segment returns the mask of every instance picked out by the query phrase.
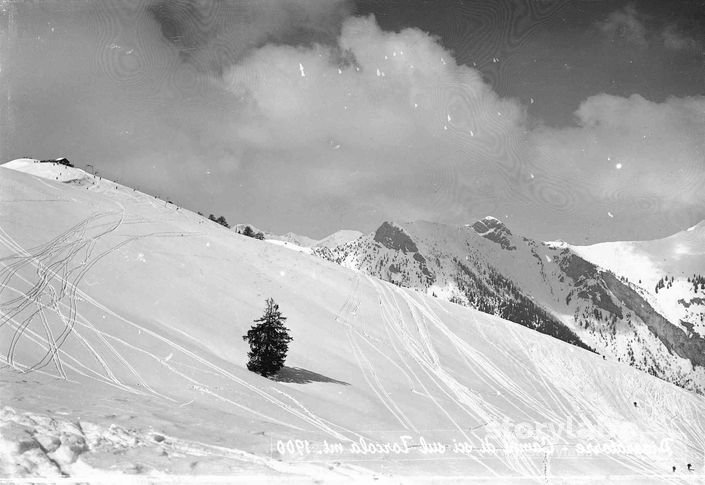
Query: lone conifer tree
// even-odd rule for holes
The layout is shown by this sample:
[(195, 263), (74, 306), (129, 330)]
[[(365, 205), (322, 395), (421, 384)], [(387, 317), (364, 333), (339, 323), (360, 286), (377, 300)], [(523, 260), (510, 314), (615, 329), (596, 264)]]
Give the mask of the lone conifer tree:
[(283, 367), (288, 349), (288, 343), (293, 340), (284, 324), (286, 317), (282, 316), (277, 305), (271, 297), (266, 302), (265, 314), (261, 318), (254, 320), (255, 324), (242, 339), (248, 341), (251, 350), (248, 354), (249, 360), (246, 367), (251, 371), (256, 372), (265, 377), (275, 374)]

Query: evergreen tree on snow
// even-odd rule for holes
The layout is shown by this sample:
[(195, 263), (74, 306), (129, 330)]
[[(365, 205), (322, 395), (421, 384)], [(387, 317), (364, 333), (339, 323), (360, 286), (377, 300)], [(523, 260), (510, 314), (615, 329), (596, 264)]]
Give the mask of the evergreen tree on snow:
[(227, 228), (231, 227), (230, 226), (226, 219), (225, 220), (224, 216), (220, 216), (214, 221), (221, 225)]
[(249, 343), (251, 350), (248, 354), (249, 360), (246, 367), (251, 371), (266, 377), (276, 374), (284, 365), (288, 348), (288, 343), (294, 339), (288, 334), (289, 329), (284, 326), (285, 317), (280, 314), (278, 305), (271, 298), (266, 301), (266, 310), (262, 317), (254, 321), (255, 325), (242, 338)]

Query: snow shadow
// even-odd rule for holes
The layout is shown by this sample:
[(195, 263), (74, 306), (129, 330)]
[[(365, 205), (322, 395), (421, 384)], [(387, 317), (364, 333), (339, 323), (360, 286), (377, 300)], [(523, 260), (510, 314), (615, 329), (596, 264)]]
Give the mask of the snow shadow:
[(288, 383), (306, 384), (314, 382), (321, 382), (345, 385), (350, 385), (349, 383), (342, 381), (336, 380), (309, 370), (297, 367), (292, 367), (284, 366), (276, 375), (272, 376), (272, 380)]

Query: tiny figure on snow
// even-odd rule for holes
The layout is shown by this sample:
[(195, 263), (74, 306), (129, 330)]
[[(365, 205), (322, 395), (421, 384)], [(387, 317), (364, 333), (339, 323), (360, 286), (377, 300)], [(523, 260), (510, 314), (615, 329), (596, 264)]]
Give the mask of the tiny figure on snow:
[(638, 407), (637, 404), (636, 400), (634, 403), (633, 402), (635, 408)]
[(689, 471), (693, 471), (692, 466), (689, 462), (687, 465), (688, 472)]
[(676, 469), (676, 468), (675, 464), (672, 468), (674, 473), (675, 473)]

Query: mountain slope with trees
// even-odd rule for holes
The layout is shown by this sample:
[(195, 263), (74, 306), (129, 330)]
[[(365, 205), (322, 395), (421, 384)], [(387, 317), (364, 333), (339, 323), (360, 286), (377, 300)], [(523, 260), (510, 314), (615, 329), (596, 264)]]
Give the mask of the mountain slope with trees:
[[(497, 218), (489, 217), (469, 225), (455, 226), (424, 222), (400, 224), (386, 221), (373, 233), (336, 247), (315, 249), (313, 254), (341, 265), (365, 272), (384, 280), (507, 319), (575, 345), (592, 349), (610, 359), (627, 362), (635, 367), (686, 388), (700, 392), (705, 391), (705, 367), (700, 354), (705, 342), (697, 332), (689, 334), (681, 321), (666, 318), (632, 282), (581, 257), (578, 251), (563, 243), (545, 243), (516, 235)], [(693, 295), (687, 303), (695, 308), (704, 301)], [(693, 274), (688, 287), (700, 288), (698, 277)], [(656, 289), (667, 285), (662, 282), (655, 285)]]

